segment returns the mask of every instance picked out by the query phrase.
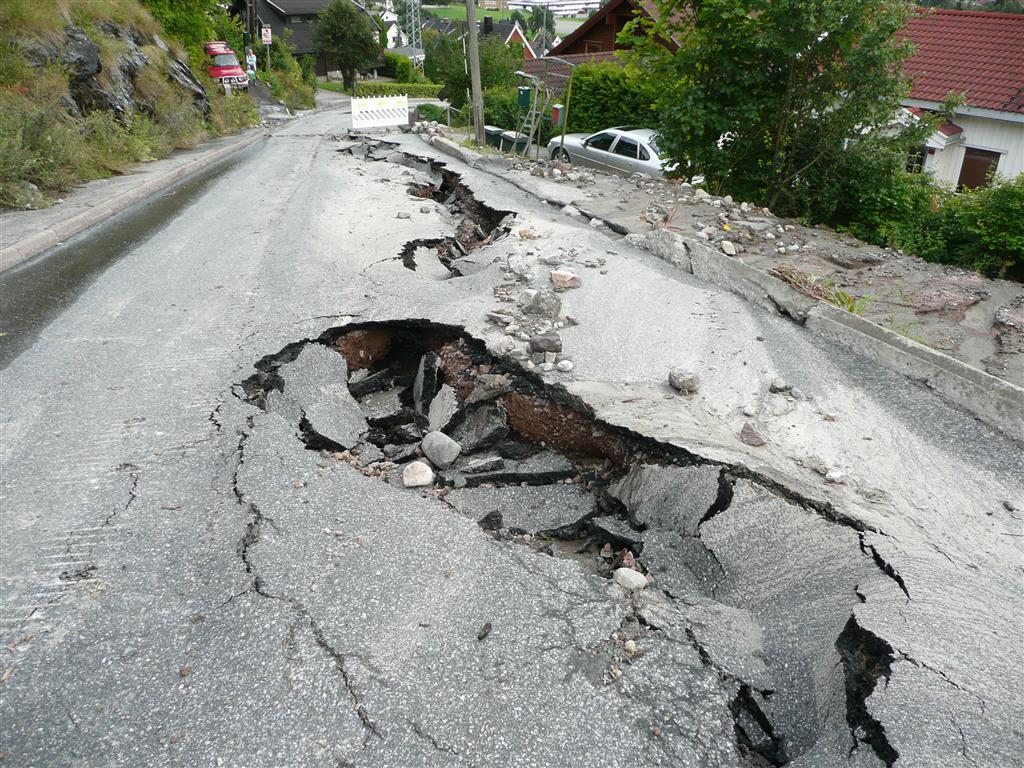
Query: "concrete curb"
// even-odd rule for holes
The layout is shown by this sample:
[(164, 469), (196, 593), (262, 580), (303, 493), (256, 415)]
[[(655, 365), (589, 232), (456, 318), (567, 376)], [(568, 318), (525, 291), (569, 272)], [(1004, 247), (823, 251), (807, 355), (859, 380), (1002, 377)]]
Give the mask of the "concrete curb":
[(42, 252), (99, 223), (139, 201), (202, 169), (215, 162), (239, 151), (268, 136), (267, 131), (259, 131), (237, 142), (208, 151), (178, 167), (144, 181), (137, 186), (114, 196), (53, 226), (30, 235), (0, 250), (0, 273)]
[(482, 164), (483, 156), (473, 151), (463, 147), (444, 137), (435, 135), (434, 137), (424, 138), (429, 144), (442, 152), (462, 161), (474, 168), (480, 168)]
[(893, 371), (925, 385), (938, 394), (1015, 441), (1024, 443), (1024, 389), (975, 368), (945, 354), (911, 340), (863, 318), (802, 294), (778, 278), (719, 252), (705, 243), (668, 230), (655, 230), (642, 235), (635, 234), (625, 237), (626, 241), (666, 261), (758, 304), (782, 312), (794, 320)]

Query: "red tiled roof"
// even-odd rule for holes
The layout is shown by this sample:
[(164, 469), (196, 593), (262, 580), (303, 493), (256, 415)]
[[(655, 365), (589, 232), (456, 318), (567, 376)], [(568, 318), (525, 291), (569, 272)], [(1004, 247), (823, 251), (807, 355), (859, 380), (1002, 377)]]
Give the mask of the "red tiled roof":
[(612, 61), (619, 62), (614, 51), (604, 51), (599, 52), (580, 54), (568, 54), (558, 57), (548, 56), (524, 61), (521, 70), (546, 82), (553, 95), (560, 95), (565, 89), (573, 66), (590, 62)]
[(905, 65), (906, 72), (914, 78), (910, 98), (941, 103), (949, 93), (965, 93), (968, 106), (1024, 114), (1024, 15), (940, 9), (915, 15), (908, 24), (907, 34), (917, 50)]

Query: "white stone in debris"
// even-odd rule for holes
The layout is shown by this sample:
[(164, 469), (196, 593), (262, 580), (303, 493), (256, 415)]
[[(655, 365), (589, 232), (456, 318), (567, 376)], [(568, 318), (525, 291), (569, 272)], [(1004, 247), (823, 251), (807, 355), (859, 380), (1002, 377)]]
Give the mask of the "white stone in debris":
[(735, 256), (737, 253), (737, 249), (735, 245), (731, 241), (727, 240), (723, 240), (720, 244), (722, 250), (726, 255), (731, 256)]
[(443, 469), (451, 465), (458, 457), (462, 449), (461, 444), (441, 432), (435, 431), (427, 434), (421, 442), (421, 448), (425, 456), (436, 466)]
[(431, 468), (425, 462), (419, 461), (415, 461), (406, 465), (401, 476), (405, 487), (418, 487), (430, 485), (434, 482), (434, 474)]
[(838, 469), (830, 469), (825, 475), (825, 482), (832, 484), (844, 484), (846, 477), (844, 472)]
[(397, 213), (396, 218), (401, 219), (410, 219), (412, 215), (407, 212), (401, 212)]
[(589, 223), (591, 227), (596, 229), (604, 226), (604, 222), (597, 218), (592, 218)]
[(797, 244), (792, 244), (788, 246), (788, 250), (791, 252), (796, 252), (800, 250), (800, 246)]
[(696, 371), (690, 368), (679, 368), (670, 370), (668, 377), (668, 382), (670, 386), (678, 391), (688, 394), (694, 393), (699, 389), (700, 383), (700, 376)]
[(571, 205), (566, 205), (560, 210), (564, 213), (571, 216), (580, 216), (581, 214), (578, 209)]
[(562, 372), (568, 372), (573, 370), (574, 366), (573, 362), (569, 360), (562, 360), (557, 363), (557, 369)]
[(764, 239), (769, 240), (774, 240), (776, 239), (776, 235), (770, 232), (765, 232), (763, 235)]
[(546, 362), (539, 365), (540, 370), (545, 372), (549, 372), (555, 369), (555, 364)]
[(578, 275), (568, 270), (552, 270), (550, 273), (550, 280), (556, 290), (564, 290), (581, 287), (582, 283), (582, 278)]
[(694, 195), (697, 200), (706, 200), (712, 196), (705, 190), (701, 188), (696, 188)]
[(555, 363), (557, 359), (557, 353), (552, 351), (542, 353), (544, 354), (544, 363)]
[(743, 407), (742, 412), (745, 416), (752, 417), (757, 414), (757, 408), (752, 405), (747, 405)]
[(630, 568), (621, 567), (615, 570), (612, 579), (615, 583), (627, 590), (637, 590), (644, 589), (647, 585), (647, 580), (645, 576), (637, 571)]
[(523, 277), (529, 275), (531, 265), (529, 260), (524, 256), (517, 254), (510, 254), (507, 259), (508, 269), (517, 276)]

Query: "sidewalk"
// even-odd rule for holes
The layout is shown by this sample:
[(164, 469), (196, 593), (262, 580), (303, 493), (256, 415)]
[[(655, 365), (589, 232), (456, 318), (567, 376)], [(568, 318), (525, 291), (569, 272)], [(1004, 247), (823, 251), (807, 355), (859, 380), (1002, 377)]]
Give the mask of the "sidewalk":
[(266, 129), (253, 128), (239, 134), (206, 143), (194, 149), (175, 152), (166, 159), (140, 165), (125, 174), (91, 182), (74, 188), (58, 203), (49, 208), (29, 211), (7, 211), (0, 213), (0, 271), (10, 268), (58, 244), (175, 182), (249, 146), (267, 136)]

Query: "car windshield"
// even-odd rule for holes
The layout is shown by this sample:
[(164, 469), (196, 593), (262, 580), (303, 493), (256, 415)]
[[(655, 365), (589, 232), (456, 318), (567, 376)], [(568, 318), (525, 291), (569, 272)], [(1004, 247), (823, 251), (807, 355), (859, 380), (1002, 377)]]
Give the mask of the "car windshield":
[(229, 66), (238, 66), (239, 63), (237, 57), (232, 53), (227, 54), (218, 54), (213, 57), (213, 65), (218, 67)]
[(658, 137), (655, 135), (650, 138), (647, 143), (652, 150), (660, 157), (662, 153), (657, 143)]

